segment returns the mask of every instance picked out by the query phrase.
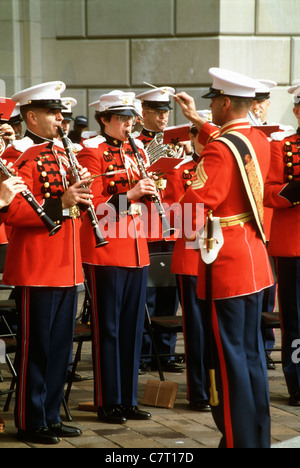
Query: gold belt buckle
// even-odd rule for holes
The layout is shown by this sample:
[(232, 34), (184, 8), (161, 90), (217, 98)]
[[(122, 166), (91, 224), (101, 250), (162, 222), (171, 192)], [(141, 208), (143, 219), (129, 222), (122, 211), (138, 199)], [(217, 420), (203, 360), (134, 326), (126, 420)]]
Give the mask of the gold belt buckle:
[(140, 215), (142, 214), (142, 210), (141, 205), (137, 203), (134, 203), (130, 205), (128, 212), (128, 214), (132, 216), (135, 215)]
[(70, 217), (75, 219), (79, 217), (80, 217), (80, 211), (77, 205), (74, 206), (69, 209), (69, 213)]

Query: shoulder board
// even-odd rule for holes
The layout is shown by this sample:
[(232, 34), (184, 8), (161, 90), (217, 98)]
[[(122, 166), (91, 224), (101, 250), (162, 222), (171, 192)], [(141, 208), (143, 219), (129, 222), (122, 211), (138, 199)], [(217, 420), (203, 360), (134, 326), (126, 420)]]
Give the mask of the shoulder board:
[(273, 133), (270, 135), (271, 141), (282, 141), (286, 138), (291, 136), (295, 134), (295, 130), (294, 129), (290, 129), (290, 130), (278, 132)]
[[(82, 150), (83, 147), (80, 144), (71, 142), (70, 145), (74, 152), (78, 153), (78, 152)], [(64, 146), (61, 140), (55, 138), (54, 141), (54, 145), (62, 149), (64, 149)]]
[(104, 137), (100, 135), (95, 136), (97, 137), (92, 138), (82, 141), (82, 146), (88, 148), (96, 148), (102, 143), (106, 141), (105, 137)]
[(81, 138), (85, 140), (85, 139), (89, 139), (95, 137), (100, 134), (96, 131), (84, 131), (83, 133), (82, 131)]
[(34, 144), (34, 143), (24, 151), (14, 163), (14, 166), (18, 166), (22, 161), (30, 161), (34, 160), (35, 157), (41, 153), (42, 148), (46, 148), (46, 146), (50, 143), (48, 142), (44, 142), (39, 144)]
[(135, 142), (136, 146), (142, 149), (145, 149), (143, 142), (141, 140), (135, 139)]
[(25, 137), (20, 140), (14, 140), (12, 143), (12, 145), (16, 151), (22, 153), (32, 146), (34, 145), (34, 144), (33, 140), (28, 137)]
[[(173, 168), (176, 169), (177, 169), (182, 166), (193, 161), (193, 158), (190, 156), (188, 156), (183, 159), (183, 160), (179, 162), (180, 163)], [(195, 164), (196, 166), (196, 161)]]

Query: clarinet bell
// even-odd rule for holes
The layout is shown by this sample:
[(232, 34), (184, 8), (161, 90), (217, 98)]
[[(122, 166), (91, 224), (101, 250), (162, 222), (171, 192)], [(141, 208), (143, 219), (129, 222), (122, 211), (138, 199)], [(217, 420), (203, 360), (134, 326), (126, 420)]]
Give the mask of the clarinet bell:
[(95, 246), (96, 248), (104, 246), (108, 244), (109, 242), (106, 240), (102, 238), (100, 239), (99, 239)]
[(56, 225), (50, 230), (49, 231), (49, 236), (53, 236), (55, 234), (60, 230), (62, 226), (60, 225)]
[(171, 227), (165, 215), (163, 215), (162, 217), (161, 215), (162, 230), (162, 234), (163, 238), (167, 238), (171, 236), (176, 232), (175, 228)]
[(165, 230), (164, 229), (162, 233), (163, 237), (163, 238), (167, 238), (175, 234), (176, 230), (173, 228), (169, 227), (169, 228)]

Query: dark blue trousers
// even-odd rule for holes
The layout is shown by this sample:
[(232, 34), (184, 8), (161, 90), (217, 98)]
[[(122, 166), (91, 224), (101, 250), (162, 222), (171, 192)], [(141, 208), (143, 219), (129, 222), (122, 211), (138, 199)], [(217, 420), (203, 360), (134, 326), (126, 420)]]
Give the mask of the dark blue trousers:
[(78, 296), (76, 287), (64, 288), (29, 287), (16, 287), (16, 301), (19, 318), (16, 362), (18, 378), (17, 383), (15, 414), (16, 427), (23, 430), (36, 430), (42, 427), (60, 422), (60, 411), (73, 336)]
[(138, 375), (145, 316), (145, 308), (148, 267), (140, 268), (133, 268), (87, 265), (84, 265), (86, 277), (91, 291), (92, 311), (93, 341), (94, 382), (95, 388), (94, 397), (96, 406), (107, 408), (120, 405), (127, 407), (137, 405)]
[(205, 331), (203, 311), (200, 307), (200, 301), (196, 293), (197, 277), (188, 275), (177, 275), (178, 289), (180, 292), (180, 298), (182, 309), (184, 329), (185, 347), (187, 382), (187, 399), (192, 402), (202, 402), (208, 399), (207, 392), (207, 360), (205, 354)]
[[(215, 344), (214, 359), (216, 370), (216, 384), (220, 402), (218, 406), (212, 406), (212, 413), (216, 424), (222, 434), (220, 447), (235, 448), (268, 448), (270, 444), (270, 429), (269, 394), (265, 355), (261, 331), (261, 316), (263, 292), (235, 298), (214, 301), (212, 315)], [(200, 301), (202, 309), (207, 311), (207, 305), (205, 301)]]
[(292, 359), (293, 354), (295, 350), (293, 346), (293, 342), (300, 339), (300, 257), (278, 257), (278, 286), (279, 304), (281, 316), (282, 330), (282, 365), (288, 389), (290, 395), (298, 399), (300, 396), (300, 366), (298, 362)]

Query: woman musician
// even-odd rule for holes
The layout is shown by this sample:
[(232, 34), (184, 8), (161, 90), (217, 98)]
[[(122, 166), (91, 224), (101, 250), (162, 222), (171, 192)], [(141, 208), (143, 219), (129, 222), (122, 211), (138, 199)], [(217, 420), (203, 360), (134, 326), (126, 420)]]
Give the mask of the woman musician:
[[(95, 176), (92, 187), (93, 201), (97, 215), (100, 216), (99, 226), (109, 243), (100, 249), (95, 249), (95, 242), (89, 221), (85, 215), (81, 231), (81, 247), (84, 267), (91, 293), (92, 305), (95, 400), (100, 421), (123, 424), (128, 419), (150, 419), (150, 414), (139, 410), (137, 406), (137, 394), (139, 363), (143, 332), (147, 278), (149, 260), (147, 244), (140, 218), (139, 206), (136, 202), (145, 195), (153, 196), (157, 194), (154, 182), (148, 178), (142, 179), (131, 147), (126, 137), (131, 130), (137, 113), (134, 104), (135, 94), (130, 92), (112, 91), (90, 105), (96, 108), (95, 117), (101, 128), (101, 135), (83, 142), (84, 147), (78, 155), (79, 164), (86, 166), (90, 173)], [(141, 148), (141, 153), (146, 156)]]

